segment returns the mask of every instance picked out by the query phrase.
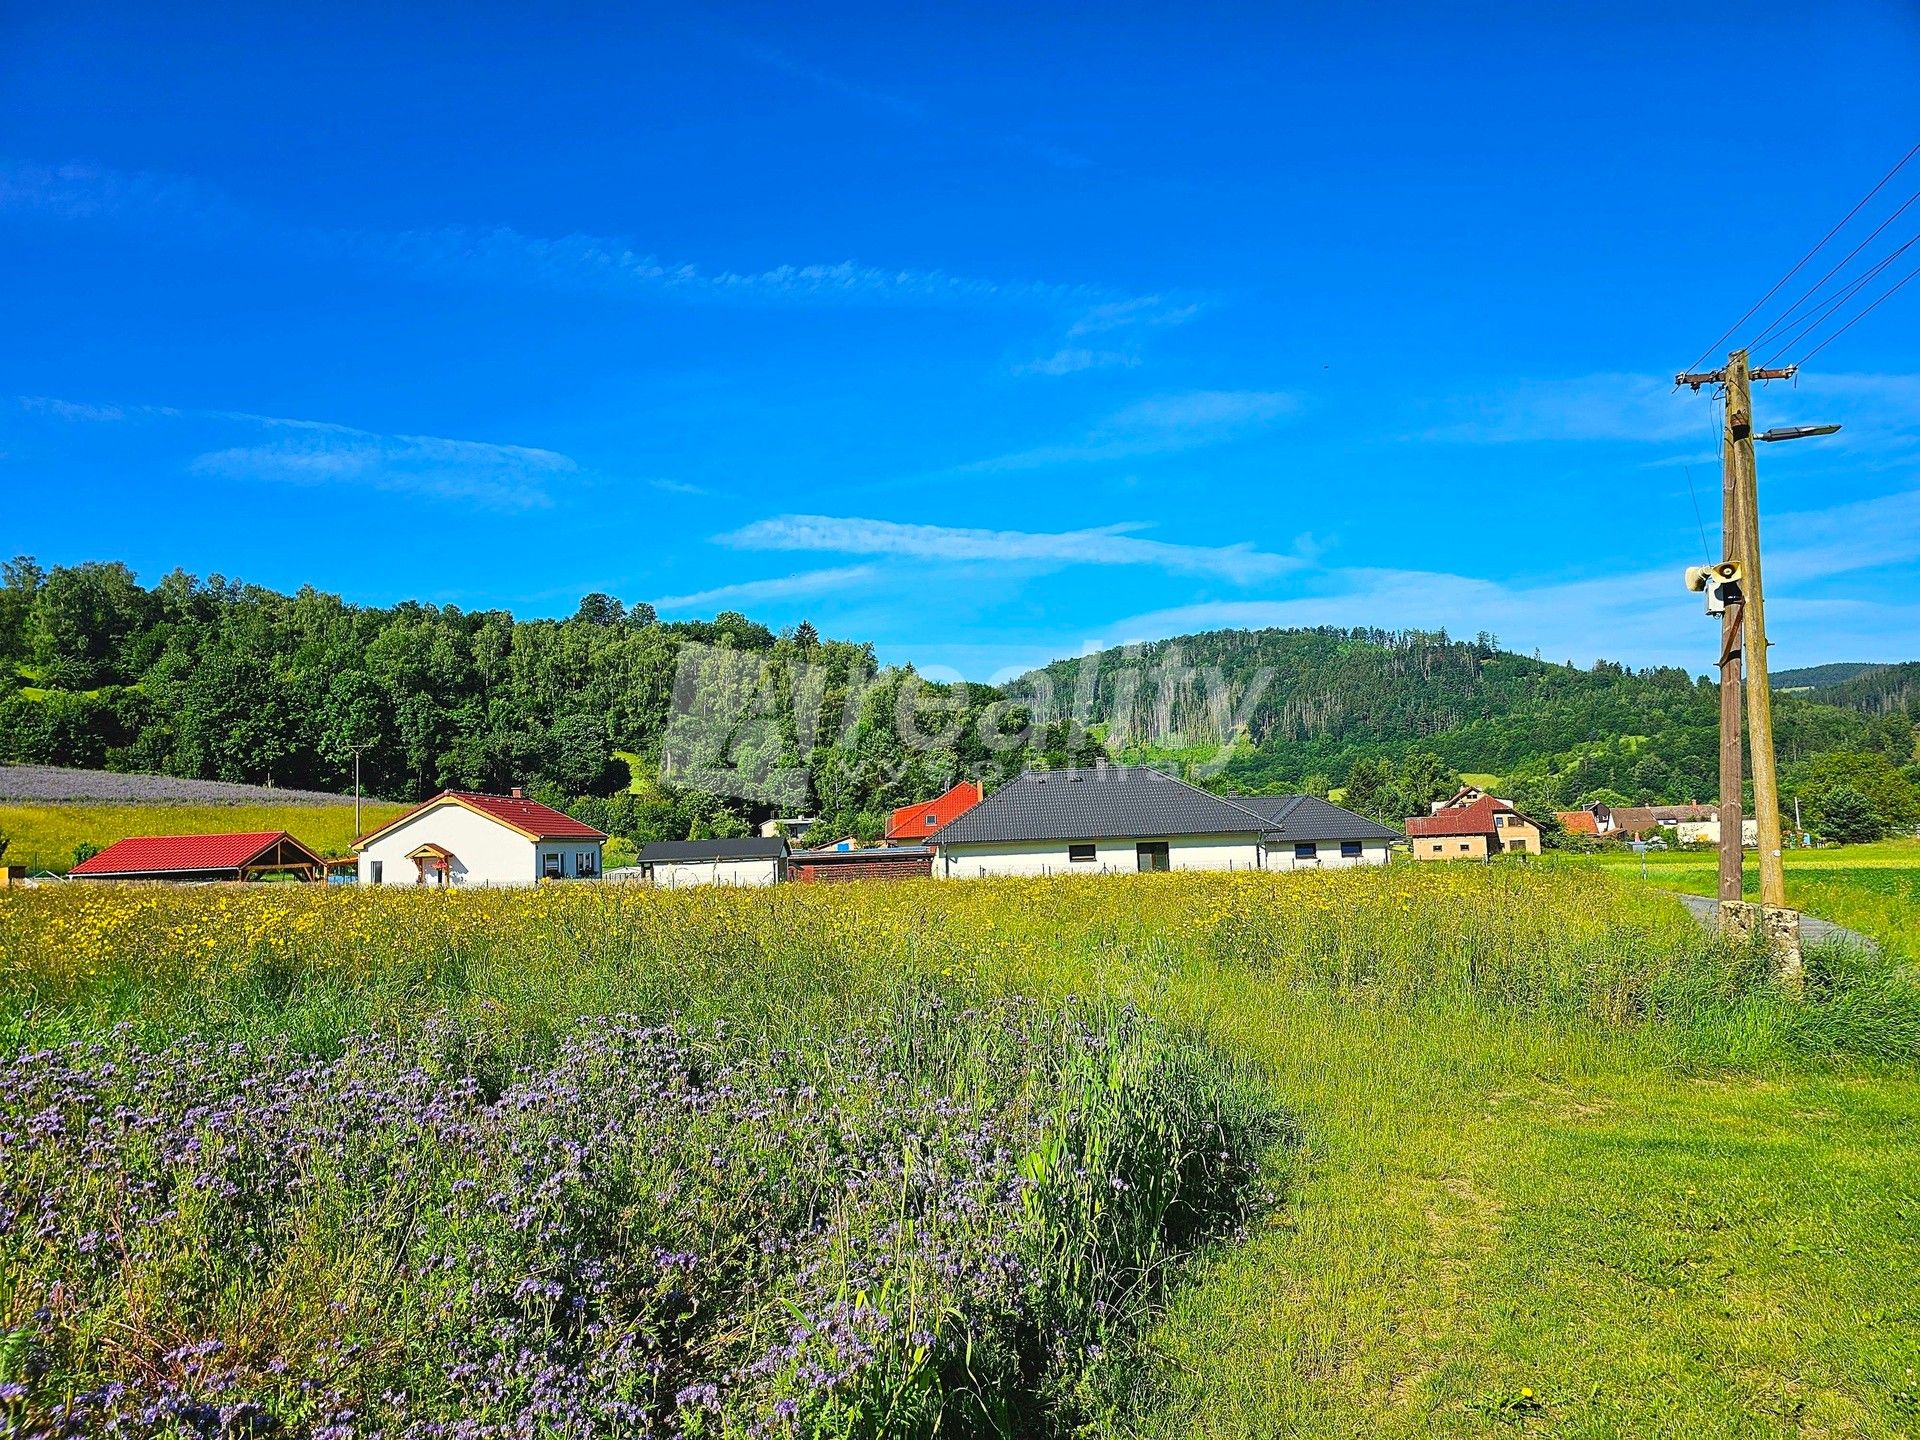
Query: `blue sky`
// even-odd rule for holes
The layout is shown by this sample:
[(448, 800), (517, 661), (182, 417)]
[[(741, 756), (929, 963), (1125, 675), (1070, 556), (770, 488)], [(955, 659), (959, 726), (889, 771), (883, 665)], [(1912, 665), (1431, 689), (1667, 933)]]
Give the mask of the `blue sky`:
[[(599, 589), (682, 618), (728, 609), (876, 643), (882, 657), (980, 680), (1094, 645), (1227, 625), (1323, 623), (1482, 630), (1549, 658), (1710, 665), (1714, 637), (1679, 578), (1718, 514), (1712, 403), (1663, 382), (1730, 324), (1920, 137), (1920, 10), (1907, 3), (1749, 6), (1726, 34), (1711, 7), (1143, 6), (1083, 7), (571, 7), (536, 23), (505, 7), (262, 7), (254, 16), (71, 5), (0, 12), (0, 548), (53, 563), (124, 558), (151, 582), (175, 566), (387, 604), (405, 597), (555, 615)], [(1842, 420), (1841, 436), (1762, 451), (1775, 665), (1920, 656), (1920, 282), (1759, 400), (1761, 424)], [(1919, 160), (1883, 194), (1887, 210), (1920, 185)], [(1919, 204), (1882, 236), (1888, 247), (1920, 227)]]

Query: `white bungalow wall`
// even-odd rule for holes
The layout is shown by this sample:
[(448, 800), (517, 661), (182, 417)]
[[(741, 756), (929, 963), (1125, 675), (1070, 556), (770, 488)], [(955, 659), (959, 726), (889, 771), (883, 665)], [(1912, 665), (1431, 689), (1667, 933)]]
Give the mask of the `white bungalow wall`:
[[(941, 846), (934, 874), (955, 879), (991, 876), (1126, 873), (1138, 871), (1137, 839), (1097, 840), (1092, 861), (1070, 861), (1068, 841)], [(1339, 842), (1319, 842), (1315, 859), (1296, 859), (1293, 840), (1268, 846), (1264, 855), (1253, 836), (1237, 835), (1168, 838), (1170, 870), (1280, 870), (1347, 867), (1388, 862), (1388, 844), (1383, 841), (1365, 841), (1359, 857), (1342, 857)]]

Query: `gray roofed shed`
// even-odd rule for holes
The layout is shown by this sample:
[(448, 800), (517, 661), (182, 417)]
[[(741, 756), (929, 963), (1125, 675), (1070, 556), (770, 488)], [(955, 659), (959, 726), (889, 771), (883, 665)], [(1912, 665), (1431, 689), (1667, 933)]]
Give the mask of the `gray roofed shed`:
[(645, 865), (659, 863), (690, 863), (785, 858), (790, 850), (783, 837), (730, 837), (698, 840), (651, 842), (639, 849), (638, 864)]

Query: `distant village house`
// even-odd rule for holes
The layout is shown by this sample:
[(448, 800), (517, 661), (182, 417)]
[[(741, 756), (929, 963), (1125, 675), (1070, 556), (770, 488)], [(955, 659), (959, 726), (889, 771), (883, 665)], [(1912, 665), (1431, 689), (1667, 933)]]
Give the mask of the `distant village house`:
[(1414, 858), (1421, 861), (1484, 860), (1495, 854), (1541, 854), (1541, 827), (1506, 801), (1477, 790), (1471, 799), (1464, 793), (1436, 808), (1430, 815), (1411, 817), (1405, 828)]
[(984, 789), (978, 782), (962, 781), (954, 785), (933, 800), (893, 809), (885, 834), (886, 843), (890, 845), (924, 845), (935, 832), (980, 803), (984, 797)]

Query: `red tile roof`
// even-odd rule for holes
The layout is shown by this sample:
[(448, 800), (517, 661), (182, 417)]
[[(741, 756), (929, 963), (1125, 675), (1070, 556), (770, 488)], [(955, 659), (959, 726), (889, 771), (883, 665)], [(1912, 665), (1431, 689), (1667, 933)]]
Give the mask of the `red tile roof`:
[(935, 799), (894, 809), (884, 836), (890, 842), (910, 842), (924, 840), (935, 831), (980, 803), (983, 797), (983, 789), (977, 782), (962, 782), (956, 784)]
[(1565, 832), (1569, 835), (1597, 836), (1599, 833), (1596, 819), (1592, 812), (1583, 809), (1579, 810), (1556, 812), (1556, 816)]
[(1494, 817), (1497, 813), (1518, 814), (1509, 805), (1489, 795), (1469, 805), (1445, 809), (1428, 816), (1411, 817), (1405, 825), (1408, 836), (1453, 836), (1492, 835), (1497, 832)]
[(361, 837), (355, 842), (356, 848), (434, 807), (449, 803), (474, 811), (538, 840), (606, 840), (605, 834), (553, 808), (527, 798), (447, 790)]
[(73, 868), (70, 873), (77, 876), (114, 876), (139, 874), (235, 872), (280, 841), (292, 839), (283, 831), (205, 835), (132, 837), (119, 840)]

